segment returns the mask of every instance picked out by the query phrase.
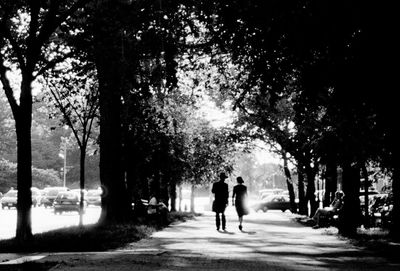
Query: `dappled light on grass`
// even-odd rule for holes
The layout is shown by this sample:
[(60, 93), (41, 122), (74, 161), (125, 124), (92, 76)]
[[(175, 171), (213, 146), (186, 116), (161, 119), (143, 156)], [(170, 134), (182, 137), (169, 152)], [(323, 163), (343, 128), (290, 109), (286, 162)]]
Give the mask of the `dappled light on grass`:
[[(42, 233), (36, 234), (31, 244), (26, 244), (20, 245), (13, 239), (4, 240), (0, 241), (0, 252), (38, 252), (61, 251), (101, 251), (123, 247), (130, 243), (134, 242), (147, 237), (155, 231), (165, 226), (154, 223), (149, 223), (144, 225), (131, 222), (133, 223), (129, 223), (108, 225), (88, 225), (83, 227), (75, 226), (49, 231)], [(177, 221), (183, 221), (192, 218), (194, 214), (188, 214), (172, 213), (169, 219), (170, 223)]]

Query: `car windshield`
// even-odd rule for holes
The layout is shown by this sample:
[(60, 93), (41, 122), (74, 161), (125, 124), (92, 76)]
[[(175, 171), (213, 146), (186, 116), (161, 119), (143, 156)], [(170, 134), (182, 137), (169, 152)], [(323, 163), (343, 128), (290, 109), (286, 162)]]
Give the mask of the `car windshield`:
[(17, 197), (17, 193), (19, 193), (15, 190), (13, 190), (8, 192), (3, 196), (12, 197)]
[(270, 195), (266, 197), (262, 200), (268, 202), (270, 201), (273, 201), (276, 197), (276, 195)]
[(32, 195), (35, 196), (40, 195), (40, 192), (36, 190), (32, 190)]
[(78, 196), (74, 193), (59, 193), (57, 197), (57, 199), (64, 199), (73, 200), (78, 199)]
[(60, 191), (62, 191), (62, 189), (51, 189), (47, 191), (46, 194), (46, 195), (51, 196), (57, 196)]
[(100, 196), (102, 192), (100, 191), (94, 190), (96, 191), (89, 191), (87, 195), (88, 196)]

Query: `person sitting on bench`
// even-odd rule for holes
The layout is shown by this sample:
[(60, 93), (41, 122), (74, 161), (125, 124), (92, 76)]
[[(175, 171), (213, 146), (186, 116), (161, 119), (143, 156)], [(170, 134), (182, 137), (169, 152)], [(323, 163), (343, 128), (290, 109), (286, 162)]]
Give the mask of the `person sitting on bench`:
[(316, 223), (314, 227), (312, 228), (319, 228), (320, 226), (320, 221), (322, 217), (327, 218), (331, 216), (333, 217), (340, 210), (343, 205), (343, 200), (344, 194), (342, 191), (338, 191), (335, 193), (335, 197), (329, 207), (319, 208), (318, 209), (315, 214), (312, 218)]

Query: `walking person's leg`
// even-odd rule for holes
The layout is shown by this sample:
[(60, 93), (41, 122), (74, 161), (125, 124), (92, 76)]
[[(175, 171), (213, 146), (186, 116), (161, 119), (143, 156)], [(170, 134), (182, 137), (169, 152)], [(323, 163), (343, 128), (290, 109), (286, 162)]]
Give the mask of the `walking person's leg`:
[(216, 214), (216, 227), (218, 231), (220, 228), (220, 223), (221, 225), (219, 213), (217, 211)]
[(222, 230), (225, 230), (226, 228), (226, 220), (224, 212), (221, 213), (222, 217)]
[(239, 216), (239, 230), (242, 230), (242, 228), (243, 216)]

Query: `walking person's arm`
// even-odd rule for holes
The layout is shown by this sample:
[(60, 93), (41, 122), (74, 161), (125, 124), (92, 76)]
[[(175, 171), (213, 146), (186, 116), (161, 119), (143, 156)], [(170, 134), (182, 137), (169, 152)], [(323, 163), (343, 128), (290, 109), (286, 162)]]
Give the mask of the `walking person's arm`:
[(232, 206), (236, 205), (234, 203), (234, 199), (236, 195), (236, 192), (234, 187), (232, 195)]

